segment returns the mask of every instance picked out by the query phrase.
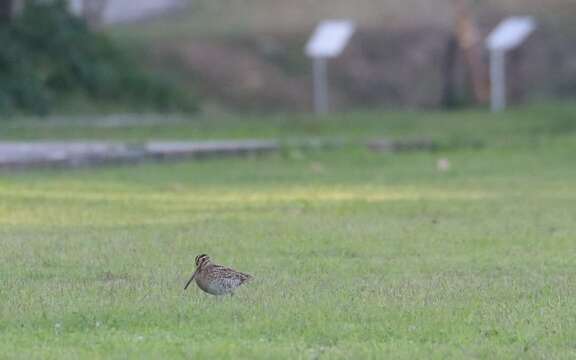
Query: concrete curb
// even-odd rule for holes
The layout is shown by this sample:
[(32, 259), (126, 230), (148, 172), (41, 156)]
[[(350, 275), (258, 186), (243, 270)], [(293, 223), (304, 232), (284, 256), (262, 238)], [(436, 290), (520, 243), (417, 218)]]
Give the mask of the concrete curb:
[[(112, 142), (56, 141), (0, 142), (0, 169), (4, 169), (64, 167), (79, 167), (96, 166), (108, 164), (135, 164), (148, 161), (166, 161), (193, 158), (244, 156), (260, 155), (288, 150), (326, 150), (345, 147), (349, 143), (341, 140), (311, 139), (295, 141), (261, 140), (246, 140), (200, 141), (151, 141), (143, 143)], [(425, 139), (399, 140), (378, 139), (361, 143), (373, 152), (385, 152), (434, 151), (439, 149), (438, 143)]]

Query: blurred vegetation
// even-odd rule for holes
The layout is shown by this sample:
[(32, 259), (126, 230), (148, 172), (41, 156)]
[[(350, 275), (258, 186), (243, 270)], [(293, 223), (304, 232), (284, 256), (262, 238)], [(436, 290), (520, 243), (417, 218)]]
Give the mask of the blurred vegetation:
[[(290, 1), (276, 0), (251, 0), (241, 1), (219, 0), (180, 0), (189, 6), (167, 16), (154, 17), (147, 21), (116, 25), (112, 35), (122, 39), (147, 43), (151, 41), (198, 38), (203, 39), (236, 36), (248, 36), (277, 34), (297, 34), (303, 32), (307, 35), (313, 30), (320, 19), (341, 18), (353, 19), (361, 29), (384, 27), (390, 31), (404, 30), (415, 27), (452, 29), (453, 25), (453, 0), (355, 0), (294, 0)], [(475, 0), (477, 10), (482, 22), (495, 14), (523, 14), (535, 16), (541, 20), (558, 26), (575, 28), (573, 19), (576, 9), (572, 0)], [(276, 16), (272, 14), (284, 14), (284, 16)]]
[[(272, 111), (292, 112), (309, 110), (311, 106), (310, 64), (302, 49), (320, 19), (345, 18), (354, 20), (358, 26), (358, 31), (341, 57), (331, 62), (330, 69), (331, 106), (339, 110), (364, 109), (429, 109), (470, 106), (473, 98), (465, 58), (451, 40), (454, 30), (454, 4), (452, 0), (360, 0), (351, 2), (346, 0), (254, 0), (242, 1), (214, 0), (181, 0), (189, 6), (133, 23), (114, 25), (106, 30), (108, 34), (127, 47), (141, 51), (151, 67), (190, 84), (209, 102), (202, 107), (208, 111), (228, 111), (248, 113)], [(525, 45), (510, 54), (509, 65), (510, 105), (572, 98), (576, 96), (576, 79), (573, 62), (576, 52), (575, 6), (573, 0), (476, 0), (473, 8), (482, 37), (486, 36), (503, 19), (511, 15), (531, 15), (538, 20), (539, 28)], [(482, 64), (487, 67), (487, 53)]]
[(0, 114), (27, 113), (41, 115), (46, 115), (64, 104), (70, 104), (71, 99), (80, 99), (107, 107), (112, 105), (139, 111), (146, 110), (181, 112), (191, 112), (196, 110), (197, 102), (195, 98), (165, 79), (150, 74), (127, 54), (114, 45), (105, 35), (92, 32), (83, 21), (68, 12), (64, 1), (45, 3), (37, 1), (29, 1), (22, 13), (11, 21), (0, 24), (0, 95)]

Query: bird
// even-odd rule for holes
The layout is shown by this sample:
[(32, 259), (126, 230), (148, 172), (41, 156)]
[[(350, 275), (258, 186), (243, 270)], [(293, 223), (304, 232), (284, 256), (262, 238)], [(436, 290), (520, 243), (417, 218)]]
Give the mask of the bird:
[(192, 281), (196, 279), (196, 283), (200, 289), (209, 294), (217, 296), (231, 294), (229, 295), (234, 295), (234, 290), (240, 286), (253, 278), (251, 275), (244, 273), (219, 265), (213, 263), (208, 255), (202, 254), (195, 257), (195, 261), (196, 269), (186, 284), (183, 290), (187, 289)]

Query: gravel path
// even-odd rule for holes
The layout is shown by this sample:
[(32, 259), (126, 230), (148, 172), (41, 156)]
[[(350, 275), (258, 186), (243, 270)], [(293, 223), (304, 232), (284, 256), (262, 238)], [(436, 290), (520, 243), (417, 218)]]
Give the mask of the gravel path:
[[(347, 142), (336, 139), (306, 139), (288, 142), (276, 140), (253, 140), (191, 141), (150, 141), (142, 143), (135, 143), (104, 141), (58, 141), (0, 142), (0, 169), (28, 168), (39, 167), (71, 167), (94, 166), (106, 164), (133, 164), (148, 161), (163, 161), (200, 158), (257, 155), (293, 149), (298, 151), (319, 150), (325, 150), (343, 147)], [(392, 140), (388, 139), (374, 139), (364, 143), (371, 151), (389, 153), (419, 151), (433, 151), (439, 148), (439, 144), (427, 139)]]

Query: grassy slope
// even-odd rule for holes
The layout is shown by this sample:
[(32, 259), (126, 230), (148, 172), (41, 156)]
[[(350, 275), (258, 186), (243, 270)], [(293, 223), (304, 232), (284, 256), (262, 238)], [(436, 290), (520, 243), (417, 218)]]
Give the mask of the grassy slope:
[[(574, 358), (576, 325), (571, 314), (576, 306), (574, 228), (576, 170), (573, 165), (576, 142), (571, 121), (550, 115), (540, 129), (542, 146), (537, 146), (524, 124), (539, 123), (530, 117), (500, 117), (506, 126), (478, 113), (474, 127), (479, 137), (514, 138), (513, 146), (435, 154), (378, 155), (354, 148), (334, 153), (306, 154), (302, 157), (274, 157), (243, 161), (233, 160), (74, 171), (43, 171), (2, 175), (0, 179), (0, 279), (0, 351), (6, 358), (141, 358), (145, 357), (198, 358), (380, 358), (385, 355), (391, 358)], [(254, 274), (257, 280), (230, 299), (215, 300), (195, 290), (181, 291), (196, 253), (207, 252), (217, 260)], [(434, 167), (439, 155), (449, 157), (454, 168), (441, 174)], [(424, 120), (406, 114), (403, 123), (407, 133)], [(425, 130), (447, 125), (437, 113)], [(360, 119), (356, 126), (371, 134), (371, 124)], [(553, 129), (562, 125), (563, 135)], [(118, 136), (132, 136), (136, 130)]]
[[(292, 94), (292, 86), (297, 86), (308, 70), (308, 63), (302, 51), (306, 39), (320, 20), (336, 18), (353, 19), (364, 34), (386, 31), (395, 39), (404, 31), (408, 40), (415, 30), (431, 29), (431, 38), (423, 42), (413, 43), (424, 52), (433, 51), (429, 46), (440, 40), (438, 31), (443, 28), (452, 29), (454, 21), (452, 0), (353, 0), (254, 0), (238, 1), (216, 0), (191, 0), (189, 9), (180, 9), (177, 13), (131, 24), (114, 26), (106, 31), (126, 47), (133, 50), (148, 60), (148, 64), (176, 82), (186, 86), (197, 84), (198, 93), (216, 99), (214, 103), (206, 102), (206, 108), (214, 107), (254, 109), (259, 102), (249, 97), (231, 95), (245, 90), (230, 88), (230, 83), (241, 83), (228, 71), (223, 71), (228, 76), (214, 77), (212, 71), (206, 70), (204, 56), (219, 57), (203, 50), (203, 46), (227, 53), (221, 57), (236, 59), (239, 65), (246, 61), (255, 61), (251, 69), (263, 68), (255, 72), (271, 87), (277, 89), (270, 94), (269, 105), (274, 104), (291, 104), (280, 100), (284, 96), (275, 94)], [(541, 26), (542, 36), (546, 36), (552, 44), (550, 48), (565, 46), (569, 50), (568, 44), (574, 43), (576, 7), (571, 0), (484, 0), (470, 2), (476, 4), (478, 20), (485, 32), (491, 28), (502, 18), (509, 15), (534, 15)], [(542, 59), (534, 63), (537, 74), (539, 66), (547, 67)], [(215, 89), (226, 89), (224, 98)], [(235, 72), (247, 73), (240, 65)], [(292, 81), (281, 82), (285, 74)], [(558, 79), (552, 79), (552, 83), (565, 83)], [(541, 93), (536, 92), (533, 96), (545, 96)], [(394, 77), (388, 82), (395, 83)], [(356, 74), (349, 79), (357, 78)]]
[[(311, 31), (318, 21), (330, 18), (347, 18), (355, 20), (362, 27), (412, 28), (422, 26), (452, 26), (452, 6), (450, 0), (437, 0), (433, 2), (426, 0), (357, 0), (353, 2), (346, 0), (252, 0), (233, 2), (225, 0), (193, 0), (188, 10), (181, 10), (175, 15), (129, 25), (114, 27), (112, 33), (122, 39), (133, 41), (155, 42), (161, 39), (186, 39), (227, 36), (236, 36), (240, 34), (258, 34), (299, 33)], [(478, 3), (479, 13), (488, 12), (516, 13), (536, 15), (543, 19), (550, 17), (571, 22), (568, 16), (576, 11), (569, 0), (485, 0)]]

